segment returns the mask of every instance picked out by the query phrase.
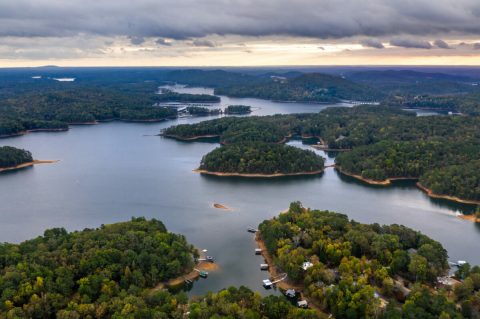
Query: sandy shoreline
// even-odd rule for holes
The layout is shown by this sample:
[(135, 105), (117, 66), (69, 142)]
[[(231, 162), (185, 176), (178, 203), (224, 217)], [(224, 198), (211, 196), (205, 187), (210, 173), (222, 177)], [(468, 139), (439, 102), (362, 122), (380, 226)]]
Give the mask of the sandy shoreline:
[(169, 280), (165, 282), (160, 283), (154, 288), (151, 290), (154, 291), (161, 290), (167, 288), (172, 288), (180, 286), (184, 284), (186, 280), (193, 281), (200, 277), (200, 271), (207, 271), (205, 272), (215, 271), (219, 269), (218, 264), (210, 262), (204, 261), (200, 261), (202, 262), (197, 263), (192, 271), (184, 275)]
[[(277, 277), (284, 273), (284, 272), (275, 265), (273, 261), (273, 257), (269, 253), (265, 244), (261, 238), (261, 233), (257, 232), (255, 239), (259, 248), (262, 250), (262, 255), (266, 262), (269, 266), (269, 273), (272, 278)], [(290, 289), (294, 289), (297, 291), (302, 292), (304, 288), (303, 284), (295, 283), (288, 279), (286, 279), (276, 284), (277, 287), (284, 290)]]
[(0, 168), (0, 173), (5, 171), (16, 170), (28, 167), (39, 164), (52, 164), (58, 162), (58, 160), (33, 160), (35, 161), (23, 163), (16, 166), (3, 168)]
[(371, 185), (384, 186), (386, 186), (391, 185), (392, 181), (405, 180), (414, 180), (412, 181), (418, 180), (418, 178), (408, 177), (401, 177), (389, 178), (382, 181), (370, 180), (372, 179), (365, 178), (360, 175), (349, 173), (342, 170), (338, 165), (334, 167), (337, 171), (346, 176), (352, 177), (356, 179)]
[[(275, 286), (283, 290), (293, 289), (301, 294), (300, 300), (301, 299), (307, 300), (310, 308), (315, 310), (321, 313), (325, 314), (318, 305), (317, 305), (307, 296), (303, 293), (305, 288), (303, 283), (293, 282), (288, 277), (282, 281), (275, 284)], [(260, 232), (256, 232), (255, 240), (258, 246), (262, 251), (262, 255), (269, 267), (268, 271), (271, 278), (275, 278), (284, 273), (284, 272), (275, 265), (272, 257), (269, 253), (265, 244), (261, 238)]]
[(459, 217), (458, 218), (472, 222), (476, 223), (480, 223), (480, 218), (476, 218), (475, 214), (470, 215), (466, 215), (462, 214), (457, 216)]
[(206, 138), (217, 138), (221, 136), (219, 135), (202, 135), (190, 137), (181, 137), (176, 135), (164, 134), (159, 134), (159, 136), (167, 137), (168, 138), (172, 138), (177, 140), (186, 141), (191, 141)]
[(38, 132), (62, 132), (67, 131), (70, 129), (68, 128), (59, 128), (55, 129), (34, 129), (30, 130), (22, 131), (15, 133), (10, 134), (0, 135), (0, 138), (5, 138), (21, 136), (31, 133)]
[(453, 201), (464, 204), (469, 204), (480, 205), (480, 201), (472, 200), (461, 199), (461, 198), (455, 196), (443, 195), (436, 194), (430, 189), (424, 186), (419, 183), (416, 183), (416, 186), (426, 193), (429, 197), (440, 199), (444, 199)]
[(197, 169), (196, 169), (192, 172), (208, 175), (218, 176), (231, 177), (236, 177), (259, 178), (268, 178), (288, 176), (296, 176), (311, 175), (315, 175), (320, 174), (324, 172), (324, 169), (310, 172), (286, 173), (264, 174), (258, 174), (236, 173), (231, 173), (213, 172), (205, 170)]
[[(121, 122), (142, 123), (155, 123), (173, 119), (178, 117), (165, 117), (167, 118), (155, 119), (131, 119), (133, 120), (116, 118), (108, 119), (98, 120), (90, 122), (77, 122), (65, 123), (69, 126), (95, 125), (103, 123), (117, 121)], [(67, 131), (71, 128), (67, 127), (68, 128), (55, 128), (35, 129), (27, 130), (9, 134), (0, 135), (0, 138), (7, 138), (21, 136), (31, 133), (36, 132), (62, 132)]]
[[(393, 181), (403, 180), (418, 181), (418, 178), (408, 177), (401, 177), (389, 178), (385, 180), (381, 181), (377, 181), (365, 178), (359, 175), (348, 173), (342, 170), (339, 166), (335, 166), (335, 169), (343, 175), (352, 177), (356, 179), (371, 185), (383, 186), (387, 186), (391, 185)], [(455, 196), (443, 195), (436, 194), (431, 190), (417, 182), (416, 186), (427, 194), (430, 198), (444, 199), (464, 204), (480, 205), (480, 201), (463, 199)], [(467, 217), (463, 219), (468, 219)]]

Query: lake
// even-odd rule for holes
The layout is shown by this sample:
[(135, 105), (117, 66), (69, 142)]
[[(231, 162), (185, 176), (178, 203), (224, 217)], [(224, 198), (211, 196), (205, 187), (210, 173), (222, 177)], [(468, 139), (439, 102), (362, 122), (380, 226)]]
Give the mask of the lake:
[[(287, 208), (290, 202), (299, 200), (307, 207), (343, 212), (359, 222), (384, 224), (399, 223), (421, 231), (439, 241), (448, 249), (451, 260), (466, 260), (474, 264), (480, 264), (478, 245), (480, 241), (480, 226), (454, 217), (457, 211), (471, 212), (473, 207), (429, 198), (410, 182), (399, 182), (390, 187), (372, 187), (340, 175), (329, 167), (322, 176), (292, 177), (265, 180), (203, 176), (193, 172), (203, 156), (219, 144), (198, 142), (188, 143), (155, 136), (162, 129), (174, 124), (199, 122), (210, 118), (193, 118), (189, 117), (160, 123), (130, 123), (114, 122), (95, 125), (72, 126), (71, 131), (55, 133), (34, 133), (19, 137), (0, 140), (0, 146), (7, 145), (31, 150), (36, 159), (58, 159), (58, 163), (41, 165), (0, 175), (0, 241), (19, 242), (42, 234), (46, 228), (65, 227), (68, 231), (128, 220), (134, 215), (162, 220), (170, 231), (183, 234), (199, 249), (208, 249), (208, 254), (214, 256), (221, 269), (196, 283), (190, 293), (200, 294), (210, 290), (215, 291), (225, 287), (243, 285), (266, 293), (261, 286), (261, 280), (268, 277), (268, 273), (258, 270), (263, 257), (254, 255), (255, 244), (253, 235), (247, 232), (247, 227), (256, 227), (261, 221), (271, 218)], [(280, 113), (317, 112), (328, 105), (279, 103), (254, 99), (230, 99), (222, 97), (222, 107), (231, 104), (245, 104), (254, 106), (254, 115)], [(233, 209), (229, 211), (212, 208), (213, 203), (221, 203)], [(298, 141), (290, 141), (293, 146), (312, 149)], [(184, 89), (204, 93), (209, 89)], [(326, 153), (315, 151), (326, 157)], [(334, 162), (331, 156), (327, 162)]]

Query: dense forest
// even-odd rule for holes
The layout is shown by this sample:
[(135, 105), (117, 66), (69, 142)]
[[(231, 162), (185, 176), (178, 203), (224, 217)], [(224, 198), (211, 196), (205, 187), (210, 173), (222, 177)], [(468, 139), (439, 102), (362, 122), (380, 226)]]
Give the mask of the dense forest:
[(239, 115), (242, 114), (248, 114), (252, 112), (251, 107), (246, 105), (229, 105), (224, 111), (225, 114)]
[(180, 125), (167, 128), (162, 134), (181, 139), (186, 139), (197, 136), (210, 135), (218, 136), (223, 144), (228, 144), (252, 141), (267, 142), (271, 143), (285, 141), (286, 136), (295, 136), (318, 139), (324, 149), (335, 149), (352, 150), (339, 154), (336, 158), (336, 164), (343, 172), (358, 175), (370, 180), (381, 181), (391, 178), (409, 178), (420, 179), (420, 183), (437, 194), (453, 196), (468, 200), (478, 201), (480, 197), (480, 168), (478, 160), (480, 156), (480, 119), (476, 116), (436, 116), (418, 117), (413, 113), (393, 107), (363, 105), (350, 108), (329, 108), (317, 114), (297, 114), (239, 118), (222, 118), (189, 125)]
[(178, 115), (176, 109), (165, 107), (153, 107), (157, 95), (131, 92), (124, 93), (114, 90), (91, 88), (83, 88), (81, 89), (56, 91), (36, 92), (21, 95), (4, 100), (0, 100), (0, 135), (13, 134), (28, 130), (45, 129), (67, 129), (69, 123), (85, 123), (115, 119), (131, 121), (161, 120)]
[(187, 243), (183, 236), (169, 233), (160, 221), (133, 217), (130, 222), (119, 223), (70, 233), (61, 228), (46, 230), (43, 236), (17, 244), (0, 243), (0, 317), (5, 318), (157, 318), (184, 318), (187, 312), (189, 318), (209, 318), (216, 316), (235, 318), (320, 318), (314, 311), (295, 308), (283, 298), (271, 296), (264, 298), (244, 287), (228, 289), (189, 301), (184, 292), (176, 295), (164, 290), (150, 289), (160, 282), (183, 274), (191, 270), (198, 255), (197, 250)]
[(237, 97), (250, 97), (273, 100), (282, 101), (315, 102), (338, 102), (341, 100), (357, 100), (368, 101), (380, 99), (384, 96), (381, 92), (364, 85), (355, 83), (338, 76), (316, 73), (311, 73), (292, 78), (281, 78), (275, 77), (262, 83), (240, 84), (236, 85), (219, 87), (215, 88), (215, 94), (220, 95), (225, 95)]
[[(416, 231), (400, 225), (381, 226), (377, 224), (368, 225), (349, 220), (347, 216), (332, 212), (306, 209), (298, 202), (293, 202), (288, 211), (271, 220), (267, 220), (259, 225), (260, 236), (278, 267), (287, 273), (292, 283), (304, 285), (304, 293), (322, 309), (339, 318), (464, 318), (458, 311), (454, 302), (443, 290), (431, 291), (439, 276), (444, 275), (448, 270), (447, 253), (441, 244)], [(478, 302), (478, 286), (463, 283), (469, 285), (464, 293), (465, 299), (471, 298)], [(470, 302), (468, 306), (478, 312), (480, 308), (478, 303)], [(310, 261), (313, 265), (305, 271), (302, 266), (305, 261)], [(471, 318), (475, 317), (464, 313), (464, 317)], [(456, 288), (456, 298), (461, 298)], [(470, 297), (475, 290), (477, 297)]]
[(327, 315), (321, 314), (314, 310), (307, 310), (294, 307), (291, 302), (282, 297), (270, 295), (262, 298), (259, 293), (254, 293), (246, 287), (234, 288), (232, 287), (216, 293), (209, 293), (205, 296), (198, 297), (193, 299), (190, 305), (188, 318), (198, 319), (217, 318), (251, 318), (280, 319), (288, 318), (289, 319), (326, 319)]
[(116, 303), (122, 303), (125, 308), (129, 302), (130, 294), (133, 302), (138, 297), (142, 297), (143, 290), (153, 287), (160, 282), (183, 274), (192, 270), (198, 251), (188, 244), (183, 236), (169, 233), (161, 222), (154, 220), (146, 220), (142, 218), (134, 218), (129, 222), (107, 225), (97, 229), (87, 229), (83, 231), (70, 233), (60, 228), (46, 230), (43, 236), (18, 244), (0, 244), (0, 308), (3, 313), (9, 312), (25, 318), (38, 318), (55, 317), (55, 313), (62, 318), (67, 318), (66, 313), (73, 311), (84, 311), (104, 314), (97, 317), (110, 317), (116, 310)]
[(0, 168), (4, 168), (13, 167), (24, 163), (33, 162), (32, 154), (28, 151), (8, 146), (0, 147)]
[(275, 116), (273, 117), (225, 117), (193, 124), (182, 124), (169, 127), (161, 132), (162, 135), (169, 137), (181, 139), (187, 139), (202, 136), (219, 136), (222, 143), (227, 144), (243, 142), (253, 142), (258, 141), (272, 143), (282, 142), (289, 133), (289, 127), (279, 126), (276, 117), (283, 122), (283, 116)]
[(480, 160), (473, 160), (465, 163), (456, 163), (452, 165), (446, 166), (429, 171), (422, 175), (419, 181), (420, 184), (432, 190), (434, 194), (445, 195), (456, 195), (462, 198), (480, 201), (480, 175), (477, 173), (480, 168)]
[(323, 171), (324, 163), (323, 158), (308, 150), (304, 150), (291, 146), (281, 144), (263, 143), (235, 143), (220, 147), (207, 154), (202, 160), (199, 169), (214, 172), (228, 173), (249, 174), (260, 174), (264, 175), (277, 174), (291, 174)]

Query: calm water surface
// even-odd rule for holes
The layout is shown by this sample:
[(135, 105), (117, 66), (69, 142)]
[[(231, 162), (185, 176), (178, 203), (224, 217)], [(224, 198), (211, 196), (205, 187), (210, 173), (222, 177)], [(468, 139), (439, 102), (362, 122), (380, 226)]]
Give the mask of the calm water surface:
[[(391, 187), (383, 188), (366, 186), (349, 178), (340, 176), (330, 168), (321, 176), (286, 178), (264, 180), (202, 176), (191, 171), (197, 167), (202, 156), (219, 145), (210, 143), (185, 143), (150, 135), (158, 134), (159, 130), (174, 124), (198, 122), (207, 118), (184, 118), (162, 123), (148, 124), (119, 122), (88, 126), (74, 126), (69, 132), (53, 133), (33, 133), (25, 136), (0, 140), (0, 145), (9, 145), (30, 150), (37, 159), (59, 159), (59, 163), (42, 165), (0, 175), (0, 241), (19, 242), (41, 234), (46, 228), (64, 227), (71, 231), (89, 227), (97, 227), (101, 224), (129, 220), (132, 215), (161, 219), (171, 231), (184, 234), (190, 242), (200, 249), (207, 249), (217, 260), (221, 268), (207, 279), (196, 282), (191, 292), (196, 295), (209, 290), (215, 291), (231, 285), (245, 285), (262, 292), (261, 280), (269, 276), (258, 269), (263, 258), (254, 255), (255, 243), (252, 234), (247, 233), (246, 229), (274, 216), (288, 207), (290, 201), (301, 200), (305, 206), (342, 212), (361, 222), (386, 224), (399, 223), (419, 230), (439, 241), (448, 249), (451, 260), (463, 259), (479, 265), (478, 244), (480, 240), (480, 226), (455, 218), (455, 211), (472, 211), (472, 207), (430, 199), (410, 183), (398, 183)], [(253, 99), (222, 99), (222, 107), (231, 104), (248, 104), (255, 107), (254, 114), (313, 112), (323, 109), (327, 105), (277, 103)], [(217, 210), (212, 207), (214, 201), (231, 207), (232, 211)], [(299, 141), (290, 141), (297, 147), (310, 148)], [(206, 89), (193, 89), (203, 93)]]

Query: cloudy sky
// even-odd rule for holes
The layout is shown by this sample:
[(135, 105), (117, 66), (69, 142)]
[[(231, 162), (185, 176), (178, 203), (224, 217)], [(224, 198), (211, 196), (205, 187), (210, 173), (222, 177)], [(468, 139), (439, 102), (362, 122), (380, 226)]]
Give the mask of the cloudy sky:
[(50, 64), (87, 66), (91, 65), (160, 66), (174, 65), (197, 66), (298, 65), (433, 65), (480, 65), (480, 0), (93, 0), (0, 0), (0, 66), (34, 66)]

